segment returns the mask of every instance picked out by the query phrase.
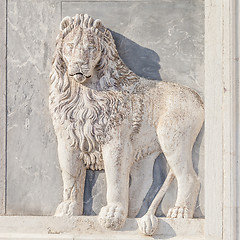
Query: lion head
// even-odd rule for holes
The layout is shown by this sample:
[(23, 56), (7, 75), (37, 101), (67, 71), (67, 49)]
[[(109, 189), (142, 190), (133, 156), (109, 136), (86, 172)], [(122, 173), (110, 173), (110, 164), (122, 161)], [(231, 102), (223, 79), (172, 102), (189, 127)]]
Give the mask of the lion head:
[[(63, 130), (67, 134), (66, 138), (71, 140), (71, 146), (80, 149), (80, 157), (85, 163), (87, 167), (95, 170), (103, 168), (103, 164), (101, 152), (101, 145), (109, 139), (108, 133), (111, 128), (121, 123), (125, 110), (127, 95), (134, 92), (135, 87), (139, 81), (139, 77), (129, 70), (119, 57), (113, 38), (109, 30), (104, 27), (100, 20), (94, 20), (86, 14), (77, 14), (74, 18), (67, 17), (63, 19), (60, 25), (60, 32), (56, 41), (56, 49), (52, 63), (49, 104), (53, 120), (54, 127)], [(139, 123), (141, 119), (137, 114), (133, 114), (136, 118), (133, 122), (133, 132), (139, 127)], [(141, 101), (134, 100), (138, 113), (141, 109)], [(92, 83), (91, 87), (87, 87), (88, 82)]]
[(100, 21), (101, 20), (97, 20), (93, 21), (93, 19), (86, 15), (77, 15), (74, 19), (67, 17), (62, 20), (60, 27), (61, 31), (64, 33), (68, 32), (68, 28), (72, 26), (73, 28), (63, 39), (62, 52), (62, 56), (67, 68), (68, 75), (73, 78), (76, 82), (82, 83), (88, 79), (94, 74), (94, 70), (101, 58), (102, 50), (102, 43), (103, 35), (105, 30)]
[(125, 90), (138, 82), (139, 77), (130, 70), (123, 62), (119, 56), (111, 33), (102, 23), (99, 19), (95, 20), (86, 14), (78, 14), (74, 17), (65, 17), (60, 24), (60, 32), (57, 38), (56, 46), (56, 50), (53, 62), (53, 67), (61, 66), (57, 71), (58, 77), (62, 77), (66, 73), (70, 81), (74, 80), (79, 83), (83, 84), (88, 81), (96, 74), (98, 79), (95, 87), (104, 90)]

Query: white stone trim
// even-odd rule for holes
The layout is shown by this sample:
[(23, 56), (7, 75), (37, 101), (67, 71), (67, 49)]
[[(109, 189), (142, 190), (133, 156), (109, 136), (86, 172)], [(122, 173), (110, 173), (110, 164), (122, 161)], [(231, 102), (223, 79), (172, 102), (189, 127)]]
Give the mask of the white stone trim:
[(206, 161), (205, 166), (205, 175), (206, 187), (205, 214), (206, 218), (205, 227), (205, 239), (215, 239), (232, 240), (239, 239), (239, 235), (237, 235), (236, 197), (237, 191), (237, 161), (238, 159), (237, 150), (239, 146), (238, 137), (239, 101), (238, 96), (239, 88), (236, 74), (239, 67), (236, 63), (236, 55), (239, 42), (236, 34), (239, 18), (239, 0), (205, 0), (205, 104), (206, 110), (205, 133), (205, 142), (206, 146), (205, 157)]
[(238, 14), (239, 12), (238, 0), (233, 1), (225, 1), (223, 7), (224, 20), (223, 25), (224, 30), (223, 35), (223, 46), (224, 50), (223, 55), (223, 82), (224, 86), (223, 105), (223, 119), (224, 123), (223, 128), (224, 145), (223, 152), (223, 170), (224, 168), (223, 183), (224, 192), (223, 199), (223, 240), (232, 240), (239, 239), (239, 235), (237, 238), (237, 221), (236, 208), (237, 200), (236, 196), (238, 190), (237, 177), (237, 166), (238, 156), (237, 154), (239, 146), (238, 140), (239, 116), (238, 118), (239, 110), (239, 99), (237, 98), (239, 94), (237, 72), (236, 58), (238, 41), (238, 36), (236, 35), (237, 29)]
[(5, 196), (6, 174), (6, 10), (7, 0), (0, 0), (0, 55), (0, 215), (6, 214), (5, 213)]
[(204, 219), (174, 219), (158, 218), (159, 224), (154, 236), (153, 237), (144, 235), (139, 231), (136, 219), (128, 219), (125, 225), (121, 231), (113, 231), (102, 228), (98, 223), (97, 216), (64, 217), (44, 216), (5, 216), (0, 218), (0, 240), (2, 236), (7, 233), (6, 237), (14, 236), (26, 236), (26, 238), (18, 238), (21, 239), (28, 239), (27, 237), (34, 236), (32, 237), (43, 236), (49, 234), (49, 238), (52, 236), (60, 236), (67, 234), (74, 239), (126, 239), (131, 240), (136, 239), (144, 239), (148, 240), (155, 239), (165, 239), (166, 236), (172, 236), (175, 240), (174, 235), (185, 240), (192, 240), (190, 239), (198, 240), (202, 239), (204, 230)]

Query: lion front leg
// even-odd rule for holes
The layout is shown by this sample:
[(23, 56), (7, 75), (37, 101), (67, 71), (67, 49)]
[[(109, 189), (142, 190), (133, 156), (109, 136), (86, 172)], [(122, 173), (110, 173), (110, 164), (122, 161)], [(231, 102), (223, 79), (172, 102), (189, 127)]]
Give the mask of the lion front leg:
[(67, 144), (66, 140), (59, 138), (58, 141), (58, 153), (59, 161), (62, 173), (63, 187), (63, 200), (58, 206), (55, 212), (55, 216), (75, 216), (82, 215), (83, 209), (83, 199), (85, 179), (86, 173), (86, 169), (82, 161), (79, 160), (79, 151), (72, 148)]
[(106, 176), (107, 184), (107, 206), (103, 207), (100, 212), (98, 219), (100, 224), (104, 227), (109, 229), (116, 230), (122, 227), (126, 220), (128, 214), (129, 188), (129, 178), (130, 168), (132, 164), (131, 152), (128, 141), (127, 142), (125, 138), (125, 144), (122, 140), (114, 141), (103, 148), (103, 156)]

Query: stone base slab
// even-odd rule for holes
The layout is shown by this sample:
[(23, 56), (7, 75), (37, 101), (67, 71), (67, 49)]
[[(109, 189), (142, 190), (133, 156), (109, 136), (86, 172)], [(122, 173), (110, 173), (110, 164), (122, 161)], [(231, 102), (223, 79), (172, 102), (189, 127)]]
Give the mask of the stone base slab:
[(78, 236), (74, 236), (66, 234), (61, 234), (57, 236), (56, 235), (48, 234), (49, 235), (41, 234), (0, 234), (0, 240), (119, 240), (138, 240), (147, 239), (151, 240), (152, 239), (163, 240), (167, 239), (172, 240), (204, 240), (204, 238), (202, 237), (162, 237), (158, 236), (152, 237), (144, 237), (134, 236), (128, 235), (123, 237), (117, 236), (100, 236), (95, 234), (93, 235)]
[(0, 219), (0, 240), (41, 240), (55, 239), (59, 240), (107, 240), (126, 239), (124, 240), (159, 239), (188, 240), (202, 240), (204, 235), (204, 219), (177, 219), (159, 218), (159, 225), (154, 236), (151, 237), (145, 236), (138, 230), (137, 219), (127, 219), (125, 226), (123, 227), (121, 231), (113, 231), (102, 229), (97, 222), (97, 217), (82, 216), (78, 217), (65, 217), (43, 216), (2, 216)]

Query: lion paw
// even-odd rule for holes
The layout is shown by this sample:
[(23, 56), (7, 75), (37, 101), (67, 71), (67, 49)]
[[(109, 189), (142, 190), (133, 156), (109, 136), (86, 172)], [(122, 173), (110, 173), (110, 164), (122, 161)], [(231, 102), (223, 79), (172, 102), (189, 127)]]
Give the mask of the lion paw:
[(67, 200), (69, 201), (64, 201), (59, 204), (56, 210), (55, 215), (56, 216), (78, 216), (82, 214), (80, 205), (75, 201), (73, 201)]
[(189, 209), (185, 207), (172, 207), (174, 208), (170, 208), (167, 215), (168, 218), (192, 218), (191, 214)]
[(157, 228), (158, 224), (158, 220), (157, 217), (151, 214), (147, 214), (145, 215), (141, 218), (138, 220), (138, 224), (140, 231), (146, 235), (153, 235), (153, 234)]
[(101, 210), (98, 217), (98, 220), (101, 226), (107, 228), (107, 229), (116, 230), (122, 227), (125, 222), (127, 215), (126, 210), (119, 204), (112, 204), (104, 207)]

